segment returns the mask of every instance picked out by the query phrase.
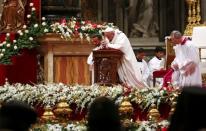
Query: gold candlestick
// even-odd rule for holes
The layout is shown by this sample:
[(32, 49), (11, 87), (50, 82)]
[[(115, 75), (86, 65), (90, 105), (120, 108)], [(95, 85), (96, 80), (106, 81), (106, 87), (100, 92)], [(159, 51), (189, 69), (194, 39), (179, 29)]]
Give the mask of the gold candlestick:
[(123, 120), (130, 120), (131, 118), (132, 112), (133, 114), (133, 109), (132, 105), (129, 101), (127, 97), (125, 97), (123, 101), (120, 105), (119, 109), (120, 115)]
[(196, 26), (196, 0), (194, 0), (192, 4), (192, 23), (193, 27)]
[(59, 122), (64, 123), (66, 123), (68, 121), (72, 111), (69, 107), (68, 103), (67, 102), (66, 98), (62, 97), (58, 104), (56, 106), (56, 110), (55, 108), (54, 112), (57, 117), (59, 121)]
[(197, 25), (200, 25), (201, 18), (200, 11), (200, 0), (197, 0), (197, 14), (196, 18), (197, 22)]
[(189, 36), (191, 36), (192, 35), (193, 27), (197, 26), (201, 26), (200, 21), (201, 21), (200, 8), (200, 0), (186, 0), (186, 1), (188, 5), (188, 20), (187, 18), (188, 23), (185, 30), (184, 35)]
[(195, 0), (186, 0), (186, 1), (188, 5), (188, 16), (187, 21), (188, 23), (185, 30), (184, 35), (189, 36), (192, 34), (192, 20), (193, 22), (192, 17), (193, 19), (192, 14), (192, 5), (194, 1)]
[(177, 102), (176, 104), (176, 102), (172, 102), (171, 109), (169, 113), (169, 117), (170, 117), (174, 114)]
[(148, 116), (149, 120), (158, 122), (160, 118), (160, 114), (155, 104), (152, 104), (149, 111)]
[(53, 111), (52, 113), (52, 108), (49, 106), (47, 106), (44, 108), (45, 110), (42, 116), (41, 117), (41, 122), (46, 122), (44, 123), (49, 122), (54, 122), (56, 118), (54, 115)]

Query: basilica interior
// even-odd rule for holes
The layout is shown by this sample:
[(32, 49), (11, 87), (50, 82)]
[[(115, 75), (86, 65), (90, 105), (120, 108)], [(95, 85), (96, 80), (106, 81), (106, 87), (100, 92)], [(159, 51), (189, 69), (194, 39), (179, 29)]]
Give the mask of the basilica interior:
[[(202, 102), (206, 102), (206, 36), (206, 0), (0, 0), (0, 130), (4, 129), (13, 130), (23, 130), (24, 125), (20, 127), (16, 125), (27, 124), (24, 130), (29, 127), (30, 131), (94, 131), (89, 119), (92, 119), (91, 112), (95, 113), (94, 118), (100, 116), (104, 118), (99, 124), (104, 129), (109, 131), (108, 125), (112, 125), (109, 118), (116, 114), (119, 122), (126, 131), (175, 131), (172, 126), (179, 121), (179, 130), (184, 129), (196, 129), (195, 122), (206, 116), (204, 107), (199, 114), (198, 109), (202, 106), (191, 100), (194, 98)], [(28, 120), (21, 115), (28, 109), (32, 120)], [(112, 103), (115, 104), (102, 109), (103, 105), (92, 105), (97, 102), (106, 102), (105, 106)], [(13, 101), (22, 102), (28, 106), (26, 108), (20, 104), (14, 104)], [(178, 76), (176, 81), (172, 81), (174, 72)], [(206, 129), (206, 123), (203, 123), (199, 129)], [(192, 116), (192, 109), (200, 117)], [(199, 74), (188, 79), (194, 72), (198, 72)], [(182, 116), (181, 120), (177, 118), (173, 114)], [(27, 123), (17, 120), (21, 118), (27, 121)], [(200, 85), (190, 83), (200, 81)], [(188, 44), (187, 50), (182, 48)], [(180, 109), (184, 115), (178, 114)], [(99, 107), (102, 112), (98, 115)], [(154, 58), (157, 63), (152, 64)], [(197, 108), (193, 109), (193, 103)], [(181, 60), (177, 57), (182, 55)], [(138, 54), (142, 55), (140, 60)], [(175, 82), (180, 81), (181, 85)], [(193, 87), (203, 87), (194, 89)], [(192, 87), (187, 89), (183, 87)], [(178, 120), (174, 122), (173, 118)], [(192, 46), (188, 42), (192, 42)], [(194, 45), (194, 49), (190, 48)], [(103, 112), (104, 115), (99, 115)]]

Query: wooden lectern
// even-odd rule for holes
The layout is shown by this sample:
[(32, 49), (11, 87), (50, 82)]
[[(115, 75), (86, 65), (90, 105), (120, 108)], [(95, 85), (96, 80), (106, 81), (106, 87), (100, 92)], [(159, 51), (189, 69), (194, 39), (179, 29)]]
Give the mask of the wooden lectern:
[(93, 51), (94, 67), (94, 83), (97, 83), (103, 85), (112, 86), (110, 85), (115, 84), (119, 83), (119, 79), (117, 69), (122, 57), (123, 53), (121, 51), (114, 49), (101, 49), (103, 50), (99, 50)]

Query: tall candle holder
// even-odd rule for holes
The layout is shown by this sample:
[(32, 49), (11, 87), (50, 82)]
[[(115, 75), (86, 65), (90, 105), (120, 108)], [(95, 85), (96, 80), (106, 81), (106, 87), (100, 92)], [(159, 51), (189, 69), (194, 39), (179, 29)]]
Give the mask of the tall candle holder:
[(188, 5), (188, 14), (187, 21), (188, 23), (184, 32), (184, 35), (189, 36), (191, 36), (193, 31), (193, 27), (197, 26), (201, 26), (200, 21), (201, 21), (200, 8), (200, 0), (186, 0), (186, 1)]

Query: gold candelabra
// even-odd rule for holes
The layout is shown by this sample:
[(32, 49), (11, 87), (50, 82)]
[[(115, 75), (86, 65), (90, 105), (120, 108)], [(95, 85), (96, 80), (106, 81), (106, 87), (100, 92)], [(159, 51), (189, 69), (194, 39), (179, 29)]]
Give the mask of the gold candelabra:
[(52, 108), (49, 106), (47, 106), (44, 108), (45, 110), (42, 116), (40, 121), (44, 123), (49, 122), (54, 122), (56, 118), (54, 115), (53, 111), (52, 113)]
[(177, 102), (176, 104), (176, 102), (172, 102), (171, 109), (169, 113), (169, 117), (170, 117), (174, 114)]
[(158, 110), (156, 105), (154, 104), (152, 104), (149, 111), (148, 116), (149, 120), (154, 121), (159, 121), (160, 117), (160, 114)]
[(201, 18), (200, 11), (200, 0), (197, 0), (197, 15), (196, 19), (197, 21), (197, 25), (200, 25)]
[(133, 112), (133, 108), (131, 103), (129, 101), (127, 97), (125, 97), (119, 108), (120, 115), (123, 120), (129, 120), (130, 119)]
[(58, 119), (61, 123), (66, 123), (68, 121), (72, 111), (69, 107), (68, 103), (67, 102), (66, 98), (62, 97), (58, 104), (57, 105), (55, 110), (54, 111), (54, 112)]
[(200, 23), (201, 19), (200, 10), (200, 0), (186, 0), (186, 1), (188, 5), (188, 16), (187, 21), (188, 23), (184, 32), (184, 35), (189, 36), (191, 36), (192, 35), (193, 27), (202, 25)]

